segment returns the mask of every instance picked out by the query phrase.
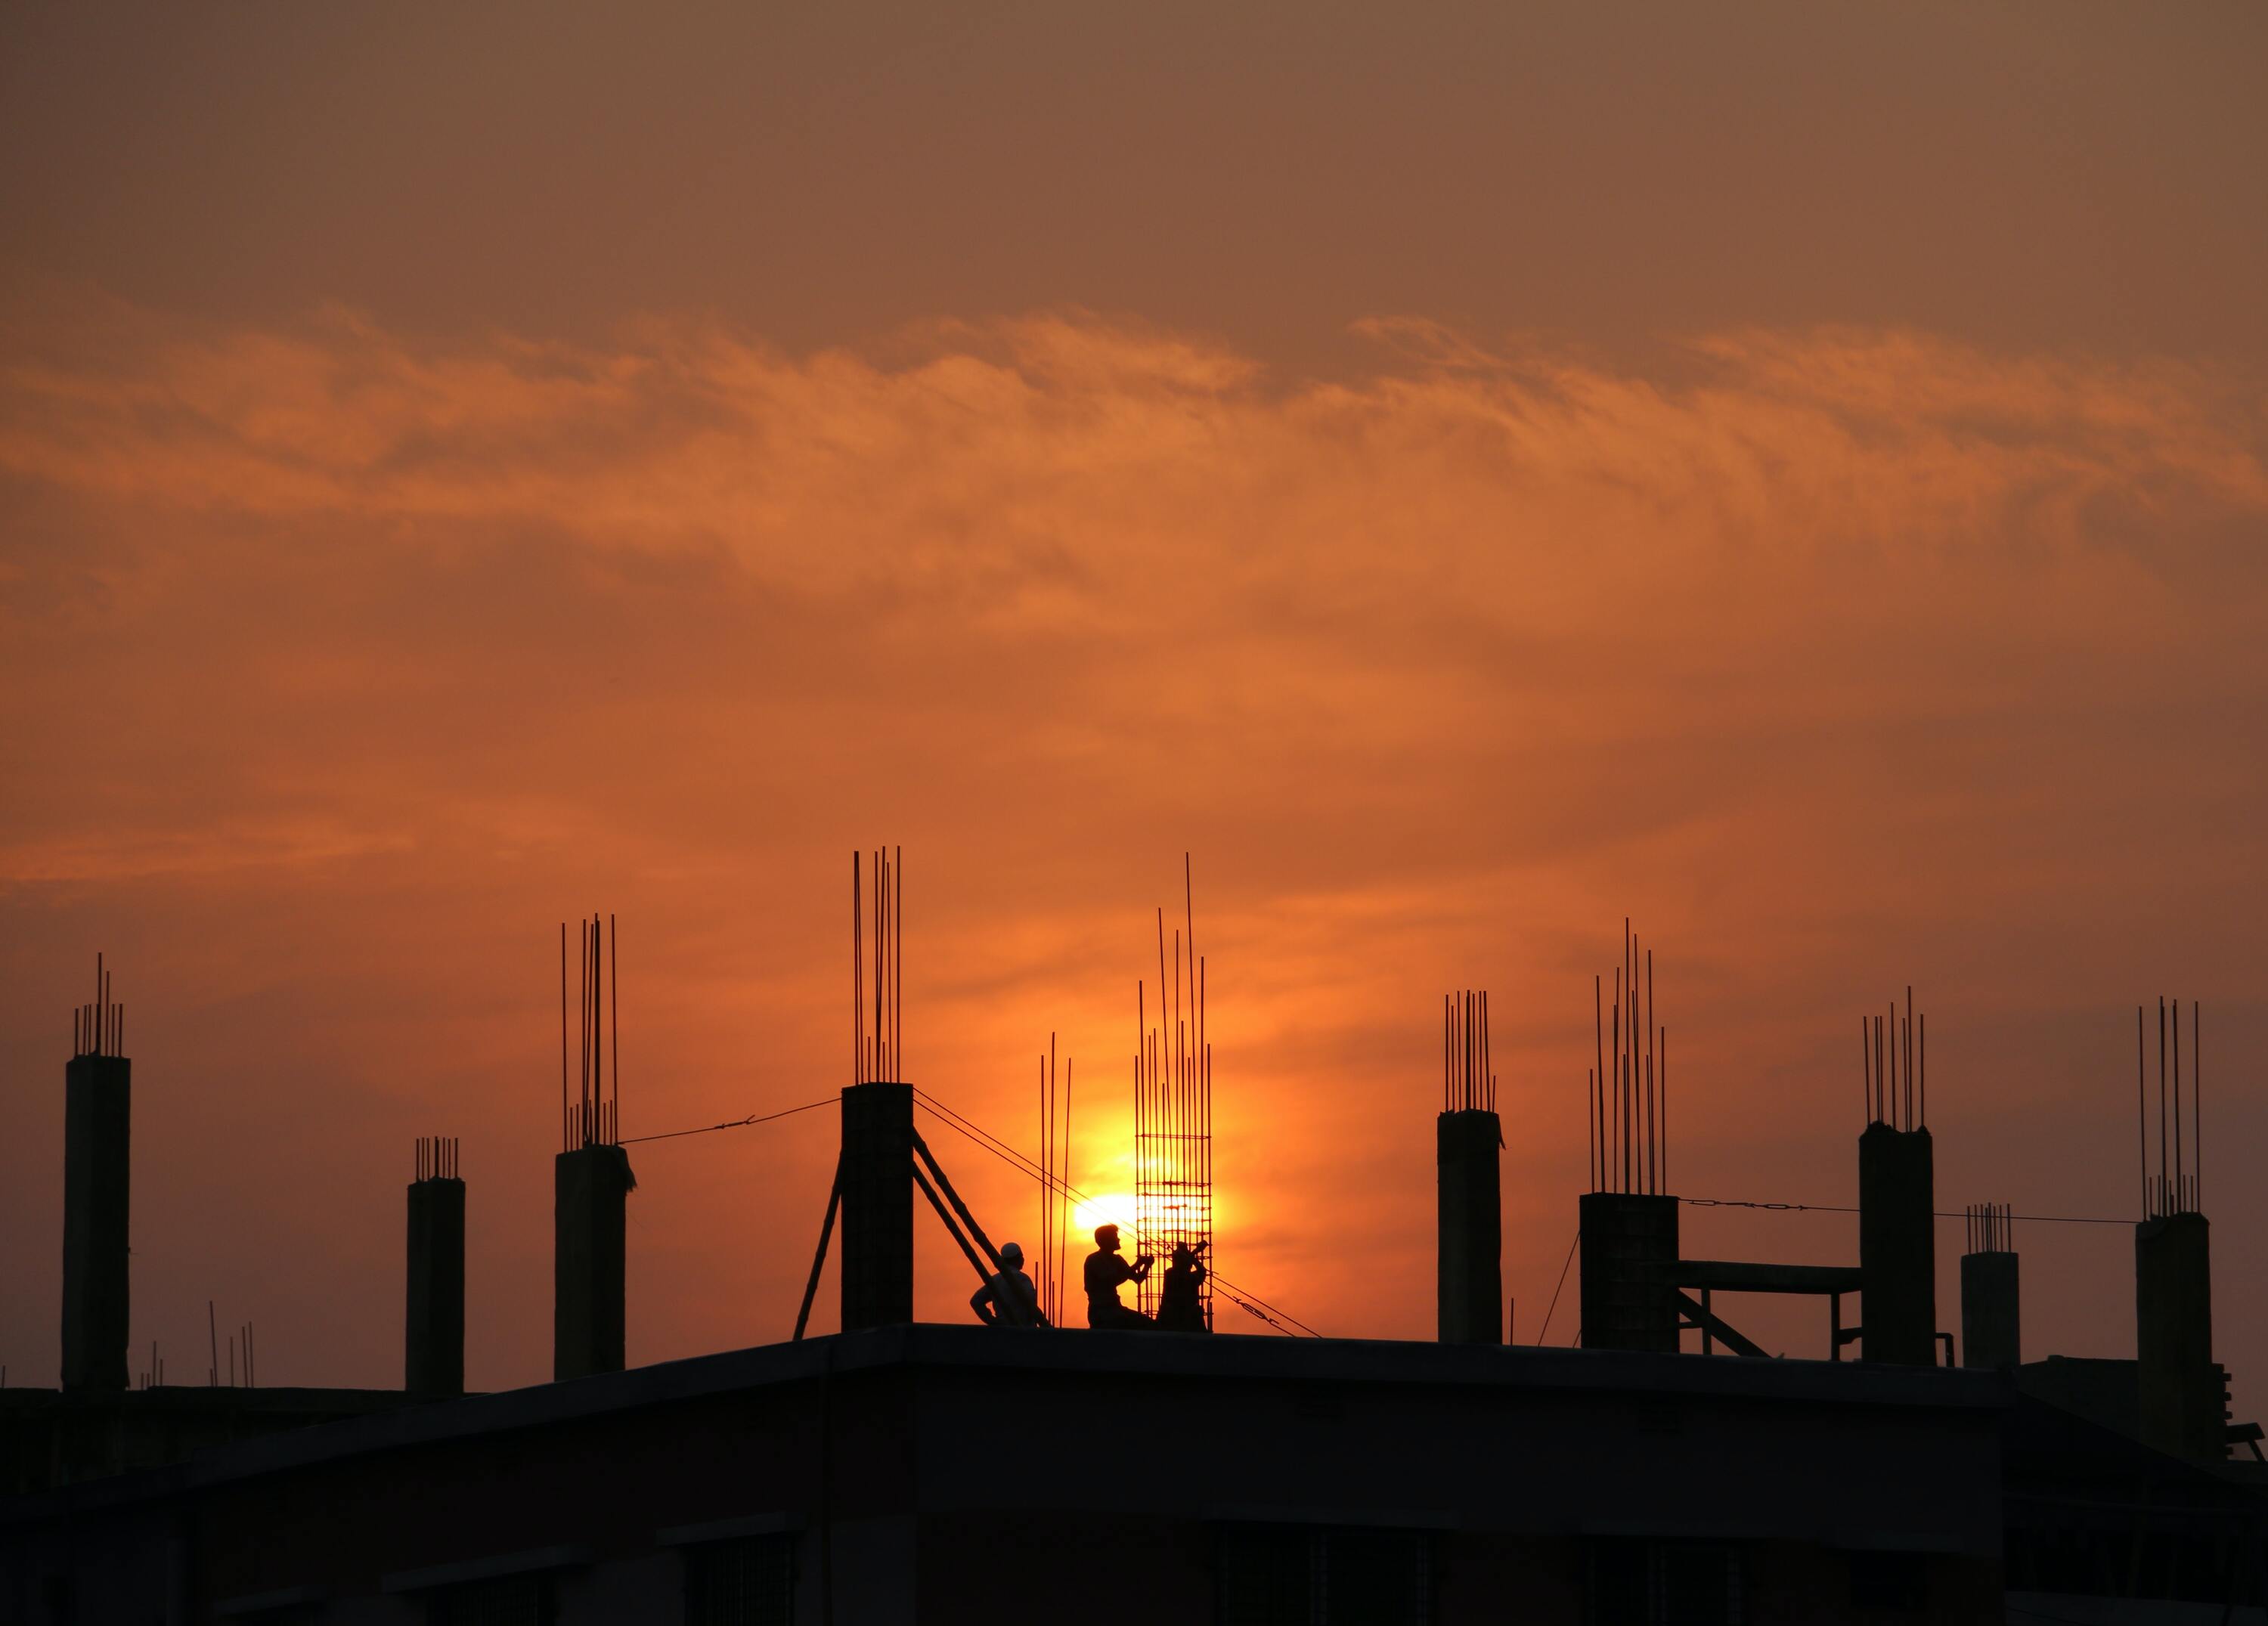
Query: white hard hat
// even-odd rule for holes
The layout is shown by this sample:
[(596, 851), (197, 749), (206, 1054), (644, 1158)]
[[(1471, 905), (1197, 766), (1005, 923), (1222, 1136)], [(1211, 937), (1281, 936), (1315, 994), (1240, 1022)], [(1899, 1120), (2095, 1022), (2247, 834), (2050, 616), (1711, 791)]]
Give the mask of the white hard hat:
[(1000, 1258), (1004, 1266), (1012, 1269), (1020, 1267), (1024, 1261), (1024, 1254), (1020, 1244), (1010, 1240), (1000, 1248)]

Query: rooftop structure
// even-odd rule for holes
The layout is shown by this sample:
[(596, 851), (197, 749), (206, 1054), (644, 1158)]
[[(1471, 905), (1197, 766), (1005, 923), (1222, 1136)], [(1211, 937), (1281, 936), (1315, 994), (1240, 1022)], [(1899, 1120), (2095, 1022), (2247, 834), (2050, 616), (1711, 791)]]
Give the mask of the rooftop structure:
[[(1506, 1345), (1502, 1314), (1499, 1126), (1484, 993), (1446, 1003), (1438, 1150), (1438, 1342), (1324, 1339), (1209, 1269), (1205, 1283), (1293, 1338), (1215, 1339), (1186, 1268), (1211, 1242), (1210, 1082), (1203, 959), (1185, 937), (1174, 948), (1187, 1015), (1162, 1012), (1137, 1061), (1137, 1163), (1152, 1175), (1137, 1243), (1185, 1250), (1179, 1332), (1122, 1306), (1116, 1330), (1064, 1334), (1069, 1071), (1060, 1108), (1043, 1059), (1042, 1156), (1035, 1162), (902, 1079), (900, 863), (878, 851), (871, 897), (854, 859), (854, 1069), (840, 1096), (842, 1145), (793, 1337), (783, 1344), (626, 1369), (623, 1145), (610, 922), (584, 922), (580, 1080), (571, 1060), (564, 927), (554, 1382), (499, 1394), (463, 1394), (465, 1194), (454, 1139), (420, 1139), (409, 1201), (402, 1390), (259, 1389), (249, 1323), (199, 1387), (168, 1385), (154, 1347), (143, 1387), (125, 1385), (127, 1066), (109, 992), (76, 1015), (68, 1093), (63, 1386), (0, 1393), (0, 1622), (118, 1620), (880, 1622), (1013, 1618), (1074, 1597), (1081, 1620), (1436, 1626), (1509, 1618), (1607, 1626), (1787, 1621), (2167, 1621), (2177, 1603), (2268, 1626), (2268, 1471), (2258, 1427), (2230, 1424), (2226, 1371), (2213, 1360), (2209, 1234), (2201, 1208), (2194, 1005), (2185, 1132), (2177, 1004), (2164, 1017), (2154, 1177), (2145, 1028), (2137, 1016), (2143, 1215), (2135, 1230), (2136, 1358), (2022, 1361), (2013, 1208), (1934, 1211), (1923, 1025), (1908, 1001), (1862, 1028), (1867, 1121), (1857, 1144), (1859, 1261), (1834, 1266), (1684, 1257), (1668, 1157), (1668, 1035), (1654, 1010), (1652, 957), (1626, 930), (1610, 1019), (1601, 982), (1588, 1189), (1580, 1195), (1580, 1348)], [(1040, 1181), (1042, 1291), (1017, 1300), (1005, 1259), (915, 1126), (917, 1106)], [(915, 1193), (924, 1198), (1012, 1331), (913, 1324)], [(1719, 1312), (1718, 1296), (1759, 1292), (1826, 1298), (1825, 1359), (1776, 1359)], [(1960, 1340), (1937, 1324), (1934, 1225), (1965, 1218)], [(805, 1336), (838, 1221), (842, 1333)]]
[[(1884, 1587), (1910, 1590), (1937, 1622), (2000, 1621), (2001, 1429), (2013, 1391), (1996, 1375), (1514, 1348), (1147, 1334), (1005, 1335), (975, 1327), (897, 1326), (750, 1350), (345, 1422), (211, 1451), (178, 1467), (18, 1501), (0, 1513), (0, 1571), (96, 1619), (438, 1621), (474, 1604), (553, 1621), (742, 1619), (884, 1622), (1042, 1617), (1060, 1600), (1085, 1622), (1354, 1620), (1375, 1626), (1494, 1620), (1835, 1619)], [(715, 1616), (695, 1606), (719, 1573), (769, 1578), (773, 1613)], [(1097, 1456), (1092, 1431), (1045, 1419), (1117, 1419), (1125, 1448)], [(1096, 1590), (1094, 1577), (1123, 1570), (1127, 1585)], [(1673, 1616), (1649, 1611), (1657, 1593), (1680, 1601)], [(142, 1534), (191, 1532), (179, 1549)]]

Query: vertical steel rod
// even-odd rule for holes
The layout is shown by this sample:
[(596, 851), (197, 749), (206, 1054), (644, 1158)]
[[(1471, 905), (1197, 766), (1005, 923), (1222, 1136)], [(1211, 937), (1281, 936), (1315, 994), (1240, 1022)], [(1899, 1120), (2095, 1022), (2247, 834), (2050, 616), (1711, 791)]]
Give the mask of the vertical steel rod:
[(2181, 1070), (2181, 1056), (2179, 1043), (2179, 1003), (2177, 997), (2172, 1004), (2172, 1091), (2173, 1155), (2176, 1180), (2174, 1208), (2177, 1211), (2185, 1206), (2183, 1147), (2180, 1096)]
[(2138, 1003), (2137, 1012), (2138, 1158), (2140, 1188), (2144, 1202), (2144, 1218), (2149, 1218), (2149, 1188), (2147, 1168), (2146, 1040), (2145, 1035), (2145, 1008)]
[(608, 918), (610, 995), (609, 1019), (613, 1026), (612, 1040), (613, 1089), (608, 1139), (610, 1143), (619, 1140), (619, 1085), (620, 1081), (619, 1047), (620, 1029), (619, 1016), (618, 930), (615, 916), (610, 913)]
[(2167, 1170), (2166, 1101), (2165, 1092), (2167, 1052), (2165, 998), (2161, 996), (2160, 1001), (2160, 1060), (2159, 1100), (2161, 1121), (2160, 1153), (2160, 1170), (2158, 1186), (2158, 1201), (2161, 1211), (2166, 1210), (2169, 1177)]

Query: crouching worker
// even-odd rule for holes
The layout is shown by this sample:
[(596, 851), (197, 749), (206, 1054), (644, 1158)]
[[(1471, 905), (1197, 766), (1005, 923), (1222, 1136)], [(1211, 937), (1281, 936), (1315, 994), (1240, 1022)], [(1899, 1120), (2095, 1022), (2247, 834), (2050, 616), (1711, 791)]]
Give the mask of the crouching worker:
[(972, 1296), (969, 1306), (985, 1325), (1023, 1328), (1045, 1327), (1048, 1323), (1038, 1309), (1035, 1286), (1022, 1268), (1024, 1256), (1020, 1244), (1010, 1240), (998, 1252), (1002, 1270), (987, 1279)]
[(1197, 1256), (1206, 1244), (1200, 1240), (1197, 1244), (1176, 1243), (1163, 1280), (1155, 1325), (1161, 1330), (1207, 1332), (1199, 1290), (1207, 1272)]
[(1087, 1299), (1089, 1327), (1100, 1329), (1154, 1329), (1155, 1323), (1148, 1317), (1119, 1303), (1118, 1290), (1124, 1283), (1145, 1281), (1153, 1262), (1148, 1255), (1138, 1257), (1130, 1265), (1121, 1256), (1119, 1227), (1106, 1224), (1095, 1231), (1096, 1251), (1088, 1256), (1084, 1264), (1084, 1285)]

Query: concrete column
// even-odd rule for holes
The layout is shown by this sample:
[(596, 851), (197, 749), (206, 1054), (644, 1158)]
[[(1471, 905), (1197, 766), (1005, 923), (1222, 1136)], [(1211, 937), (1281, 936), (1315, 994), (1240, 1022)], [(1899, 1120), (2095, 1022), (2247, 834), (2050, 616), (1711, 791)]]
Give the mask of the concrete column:
[(413, 1181), (408, 1188), (407, 1299), (405, 1322), (405, 1389), (415, 1396), (452, 1399), (464, 1393), (466, 1186), (460, 1178), (431, 1178)]
[(2213, 1357), (2209, 1224), (2200, 1213), (2179, 1212), (2143, 1222), (2136, 1226), (2137, 1341), (2139, 1432), (2145, 1442), (2166, 1453), (2197, 1460), (2218, 1460), (2226, 1455), (2221, 1374)]
[(1967, 1367), (2010, 1371), (2021, 1364), (2019, 1254), (2013, 1251), (1992, 1250), (1965, 1254), (1961, 1260), (1962, 1365)]
[(592, 1144), (557, 1155), (555, 1160), (555, 1380), (622, 1370), (625, 1364), (626, 1198), (636, 1184), (626, 1153), (619, 1145)]
[(843, 1089), (840, 1269), (843, 1331), (907, 1323), (913, 1320), (913, 1100), (911, 1085), (895, 1082), (869, 1082)]
[(1899, 1130), (1880, 1121), (1867, 1127), (1859, 1139), (1860, 1266), (1863, 1275), (1861, 1350), (1865, 1360), (1928, 1366), (1937, 1365), (1933, 1210), (1933, 1150), (1928, 1129)]
[(75, 1056), (67, 1063), (66, 1083), (62, 1380), (64, 1388), (122, 1391), (128, 1387), (127, 1350), (129, 1340), (129, 1220), (130, 1182), (130, 1062), (123, 1056), (90, 1054)]
[(1679, 1258), (1678, 1202), (1673, 1196), (1593, 1191), (1580, 1197), (1581, 1340), (1583, 1347), (1677, 1353), (1680, 1345), (1675, 1287), (1658, 1278)]
[(1437, 1121), (1438, 1224), (1437, 1295), (1439, 1340), (1445, 1343), (1501, 1343), (1505, 1336), (1501, 1273), (1500, 1121), (1493, 1111), (1465, 1110), (1440, 1114)]

